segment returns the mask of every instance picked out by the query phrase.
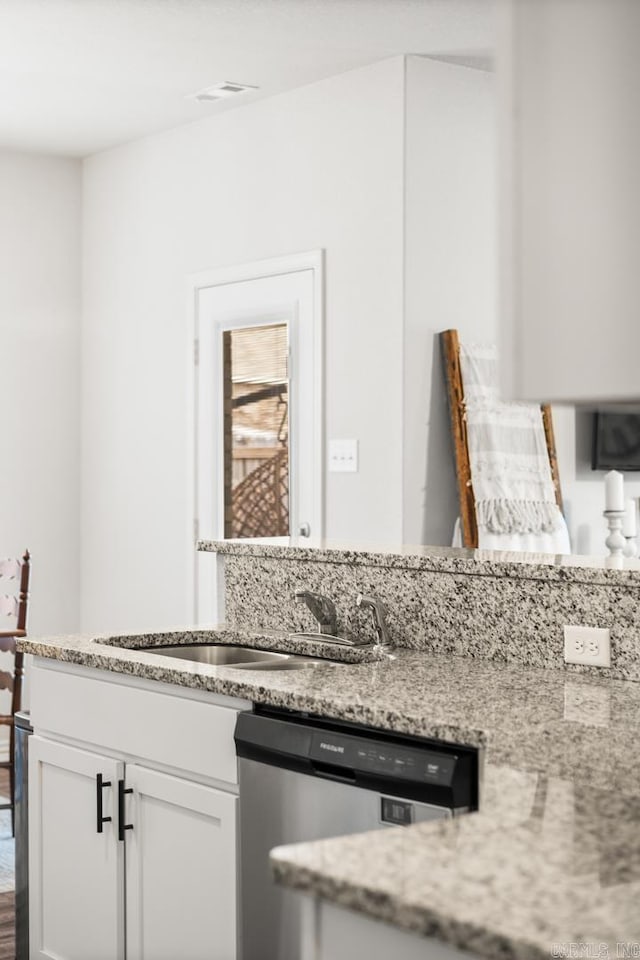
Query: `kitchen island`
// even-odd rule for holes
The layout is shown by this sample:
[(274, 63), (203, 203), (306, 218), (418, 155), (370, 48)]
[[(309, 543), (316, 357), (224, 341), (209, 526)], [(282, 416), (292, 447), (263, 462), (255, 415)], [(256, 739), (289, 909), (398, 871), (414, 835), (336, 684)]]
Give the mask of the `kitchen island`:
[[(155, 633), (125, 637), (75, 637), (22, 640), (22, 649), (36, 658), (33, 709), (36, 735), (69, 741), (69, 734), (39, 729), (39, 699), (52, 675), (91, 681), (116, 690), (127, 687), (132, 697), (158, 689), (174, 704), (184, 696), (234, 712), (258, 703), (433, 739), (479, 747), (484, 755), (479, 811), (450, 821), (414, 825), (278, 849), (272, 857), (275, 880), (311, 896), (317, 910), (328, 903), (428, 940), (483, 956), (546, 957), (555, 944), (602, 942), (615, 957), (618, 942), (640, 943), (637, 903), (640, 892), (640, 769), (638, 750), (640, 728), (640, 686), (630, 682), (410, 650), (396, 650), (396, 659), (322, 666), (308, 671), (259, 673), (226, 666), (195, 664), (145, 651), (144, 647), (197, 641), (235, 643), (270, 649), (286, 647), (287, 639), (269, 630), (247, 634), (233, 628)], [(223, 773), (207, 766), (188, 775), (196, 782), (234, 785), (231, 722), (226, 723)], [(118, 727), (118, 740), (107, 753), (123, 758), (141, 752), (132, 717), (127, 725), (103, 717), (109, 730)], [(187, 762), (179, 747), (184, 731), (176, 731), (175, 742), (152, 760), (162, 770), (184, 769)], [(136, 718), (151, 745), (157, 732), (144, 711)], [(73, 739), (93, 747), (97, 738), (80, 722)]]

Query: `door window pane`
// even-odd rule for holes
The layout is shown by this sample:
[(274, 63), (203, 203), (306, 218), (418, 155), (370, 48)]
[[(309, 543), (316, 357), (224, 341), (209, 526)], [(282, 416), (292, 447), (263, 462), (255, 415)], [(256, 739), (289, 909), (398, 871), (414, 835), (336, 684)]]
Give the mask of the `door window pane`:
[(267, 326), (244, 327), (223, 332), (223, 340), (225, 537), (232, 538), (285, 536), (289, 534), (289, 391), (288, 368), (288, 326), (284, 323)]

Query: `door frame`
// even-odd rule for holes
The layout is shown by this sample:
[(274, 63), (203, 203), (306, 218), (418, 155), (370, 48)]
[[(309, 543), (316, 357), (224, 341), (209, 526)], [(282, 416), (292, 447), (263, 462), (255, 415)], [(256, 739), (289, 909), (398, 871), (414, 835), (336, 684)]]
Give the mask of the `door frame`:
[(309, 519), (315, 536), (322, 538), (324, 530), (325, 494), (324, 459), (324, 299), (324, 249), (315, 250), (211, 269), (187, 276), (187, 499), (188, 507), (186, 527), (187, 570), (187, 608), (190, 621), (197, 622), (198, 611), (197, 594), (198, 585), (196, 544), (199, 538), (198, 499), (198, 385), (198, 337), (200, 292), (207, 288), (312, 270), (313, 280), (311, 333), (313, 348), (313, 396), (311, 416), (313, 435), (313, 454), (311, 467), (315, 477), (312, 514)]

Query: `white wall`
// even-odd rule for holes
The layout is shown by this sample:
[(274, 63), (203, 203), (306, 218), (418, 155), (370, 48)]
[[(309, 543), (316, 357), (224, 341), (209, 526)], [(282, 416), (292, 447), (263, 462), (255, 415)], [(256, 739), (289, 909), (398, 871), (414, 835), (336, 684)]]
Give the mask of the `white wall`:
[(444, 381), (437, 332), (456, 327), (467, 342), (495, 342), (497, 337), (496, 292), (495, 132), (493, 76), (481, 70), (410, 56), (406, 62), (405, 303), (404, 353), (404, 543), (450, 544), (455, 518), (459, 512)]
[[(480, 71), (417, 57), (406, 58), (405, 297), (404, 444), (404, 543), (450, 544), (453, 522), (459, 511), (441, 358), (435, 333), (448, 327), (456, 327), (467, 341), (494, 342), (498, 341), (497, 296), (495, 153), (496, 140), (494, 76)], [(604, 473), (590, 470), (592, 412), (559, 406), (553, 412), (564, 506), (574, 553), (605, 555), (606, 526), (603, 517)], [(640, 481), (628, 473), (625, 484), (627, 497), (640, 497)]]
[[(406, 64), (405, 293), (404, 448), (404, 543), (449, 544), (452, 526), (459, 511), (441, 358), (435, 333), (448, 327), (456, 327), (467, 341), (497, 342), (497, 293), (495, 155), (496, 141), (494, 77), (489, 73), (422, 58), (408, 56)], [(604, 490), (603, 473), (590, 471), (592, 412), (556, 406), (553, 413), (565, 512), (574, 553), (605, 555), (606, 526), (602, 517)], [(640, 497), (640, 481), (628, 474), (625, 485), (628, 497)]]
[(0, 436), (2, 440), (0, 475), (0, 551), (3, 556), (21, 555), (28, 546), (33, 558), (28, 632), (52, 634), (79, 629), (79, 468), (80, 206), (80, 163), (74, 160), (0, 152)]
[(137, 629), (185, 621), (187, 614), (185, 537), (187, 521), (187, 314), (185, 294), (187, 274), (215, 267), (317, 248), (326, 249), (326, 437), (357, 437), (360, 441), (360, 472), (327, 475), (327, 535), (346, 539), (399, 541), (402, 534), (402, 351), (403, 58), (394, 58), (92, 157), (84, 165), (84, 283), (82, 433), (82, 485), (83, 629)]

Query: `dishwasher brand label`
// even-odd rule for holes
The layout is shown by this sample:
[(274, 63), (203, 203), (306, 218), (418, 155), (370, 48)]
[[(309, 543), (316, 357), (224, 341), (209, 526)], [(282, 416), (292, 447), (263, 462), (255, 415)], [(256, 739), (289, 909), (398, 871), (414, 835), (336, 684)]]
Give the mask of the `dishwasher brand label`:
[(310, 747), (310, 758), (327, 763), (347, 768), (353, 766), (354, 758), (354, 748), (350, 738), (337, 736), (333, 737), (330, 731), (314, 733)]
[(321, 741), (319, 745), (321, 749), (335, 753), (344, 754), (346, 748), (342, 745)]

